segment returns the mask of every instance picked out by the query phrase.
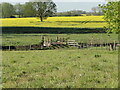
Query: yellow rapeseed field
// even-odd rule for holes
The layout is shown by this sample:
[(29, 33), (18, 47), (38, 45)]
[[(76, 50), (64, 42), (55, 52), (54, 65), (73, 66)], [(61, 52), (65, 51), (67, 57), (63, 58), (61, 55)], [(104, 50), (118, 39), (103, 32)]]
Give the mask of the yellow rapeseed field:
[(31, 18), (8, 18), (0, 19), (1, 22), (2, 20), (2, 24), (0, 26), (5, 27), (67, 27), (82, 28), (101, 28), (106, 25), (106, 22), (104, 22), (103, 16), (75, 16), (73, 17), (49, 17), (42, 22), (40, 22), (40, 19), (35, 17)]

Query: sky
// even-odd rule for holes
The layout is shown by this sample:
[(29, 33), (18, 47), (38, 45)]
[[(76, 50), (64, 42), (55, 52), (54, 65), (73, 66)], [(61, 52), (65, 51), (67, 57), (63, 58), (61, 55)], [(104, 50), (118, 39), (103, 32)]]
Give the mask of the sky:
[[(105, 2), (105, 0), (52, 0), (55, 2)], [(26, 2), (30, 0), (28, 0), (0, 0), (0, 2)]]
[[(57, 11), (60, 12), (74, 10), (83, 10), (88, 12), (91, 11), (91, 8), (94, 7), (98, 6), (98, 4), (104, 4), (105, 2), (105, 0), (52, 0), (56, 3), (57, 7)], [(18, 3), (22, 3), (30, 1), (28, 0), (0, 0), (0, 2), (9, 2), (13, 4)]]

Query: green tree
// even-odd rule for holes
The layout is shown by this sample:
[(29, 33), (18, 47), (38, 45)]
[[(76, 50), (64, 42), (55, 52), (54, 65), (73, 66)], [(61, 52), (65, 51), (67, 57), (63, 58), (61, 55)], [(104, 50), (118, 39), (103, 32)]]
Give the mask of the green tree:
[(102, 9), (99, 7), (94, 7), (90, 9), (94, 12), (91, 14), (96, 15), (102, 15), (103, 13), (102, 14)]
[(23, 16), (26, 17), (34, 17), (36, 15), (36, 11), (34, 7), (32, 2), (26, 2), (23, 6)]
[(1, 4), (2, 12), (2, 16), (3, 18), (7, 18), (11, 16), (15, 13), (13, 5), (9, 3), (3, 3)]
[(18, 16), (19, 14), (19, 19), (22, 15), (23, 17), (23, 5), (19, 3), (18, 2), (15, 6), (14, 4), (15, 12)]
[(107, 4), (99, 5), (102, 9), (102, 11), (104, 14), (104, 18), (107, 22), (107, 24), (108, 24), (106, 28), (108, 28), (107, 31), (108, 32), (119, 33), (120, 31), (120, 22), (119, 11), (120, 1), (113, 1), (115, 2), (111, 1), (107, 1), (109, 2)]
[(0, 3), (0, 18), (2, 18), (2, 5)]
[(36, 16), (38, 16), (39, 17), (41, 22), (43, 21), (43, 18), (48, 18), (46, 17), (53, 16), (56, 12), (56, 4), (51, 0), (31, 0), (31, 2), (33, 2), (34, 7), (36, 11)]

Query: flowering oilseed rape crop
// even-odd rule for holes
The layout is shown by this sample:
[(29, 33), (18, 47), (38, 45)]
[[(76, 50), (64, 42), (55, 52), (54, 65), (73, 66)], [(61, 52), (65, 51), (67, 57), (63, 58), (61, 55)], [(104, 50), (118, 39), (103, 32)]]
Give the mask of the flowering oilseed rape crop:
[(5, 27), (61, 27), (66, 28), (64, 27), (71, 28), (103, 28), (106, 24), (106, 23), (103, 18), (103, 16), (76, 16), (72, 17), (49, 17), (42, 22), (40, 22), (40, 19), (36, 17), (30, 18), (8, 18), (0, 19), (2, 22), (2, 24), (0, 26)]

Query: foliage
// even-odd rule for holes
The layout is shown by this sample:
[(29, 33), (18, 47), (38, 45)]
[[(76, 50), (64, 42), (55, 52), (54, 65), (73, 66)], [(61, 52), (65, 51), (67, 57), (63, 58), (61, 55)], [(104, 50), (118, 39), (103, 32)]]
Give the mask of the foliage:
[(15, 11), (15, 15), (19, 15), (19, 19), (21, 17), (23, 17), (23, 5), (19, 3), (18, 3), (14, 5)]
[(56, 13), (57, 9), (56, 8), (56, 4), (51, 0), (47, 0), (47, 2), (45, 2), (41, 0), (36, 0), (38, 1), (34, 0), (29, 1), (31, 2), (27, 2), (24, 4), (16, 3), (18, 4), (13, 5), (9, 3), (4, 3), (0, 4), (0, 9), (2, 9), (1, 12), (2, 10), (2, 15), (3, 17), (1, 18), (8, 18), (13, 15), (19, 15), (19, 19), (21, 17), (35, 17), (35, 16), (39, 17), (42, 22), (44, 18), (45, 20), (47, 17), (51, 17), (52, 16)]
[(91, 10), (93, 11), (93, 15), (103, 15), (102, 10), (100, 7), (93, 7)]
[(72, 11), (60, 12), (56, 13), (56, 16), (81, 16), (82, 14), (86, 14), (86, 11), (78, 10), (70, 10)]
[(113, 32), (117, 33), (120, 32), (120, 22), (119, 13), (119, 9), (118, 11), (120, 4), (120, 2), (115, 1), (117, 2), (113, 1), (115, 2), (109, 1), (108, 3), (103, 5), (98, 5), (101, 7), (104, 14), (104, 18), (107, 22), (108, 26), (107, 27), (108, 29), (109, 27), (108, 32)]
[(7, 18), (13, 15), (15, 12), (13, 5), (9, 3), (2, 3), (1, 6), (2, 12), (2, 16), (3, 18)]
[(35, 8), (36, 12), (36, 14), (40, 19), (41, 23), (43, 21), (43, 17), (47, 17), (46, 18), (55, 14), (56, 12), (56, 4), (51, 0), (47, 0), (46, 2), (41, 0), (31, 0), (34, 8)]
[(0, 2), (0, 18), (2, 18), (2, 4)]
[(23, 6), (23, 13), (24, 17), (29, 17), (27, 16), (31, 17), (35, 17), (36, 15), (36, 11), (34, 7), (33, 8), (33, 3), (31, 2), (26, 2)]

